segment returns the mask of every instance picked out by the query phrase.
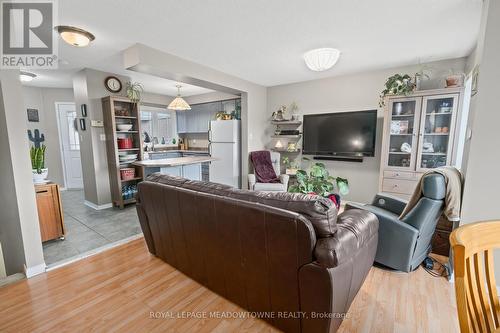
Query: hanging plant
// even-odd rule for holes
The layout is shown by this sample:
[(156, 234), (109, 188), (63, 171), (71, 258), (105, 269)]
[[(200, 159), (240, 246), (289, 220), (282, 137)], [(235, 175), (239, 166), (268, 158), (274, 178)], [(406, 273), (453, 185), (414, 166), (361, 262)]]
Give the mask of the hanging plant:
[(412, 78), (407, 74), (402, 75), (400, 74), (395, 74), (387, 79), (385, 85), (385, 89), (381, 92), (380, 97), (379, 106), (382, 107), (386, 104), (384, 98), (387, 95), (407, 95), (413, 92), (415, 88), (415, 84), (412, 82)]
[(134, 82), (129, 81), (126, 86), (126, 90), (127, 96), (133, 103), (137, 103), (140, 102), (141, 98), (141, 93), (143, 92), (143, 88), (141, 84), (137, 82), (132, 83)]

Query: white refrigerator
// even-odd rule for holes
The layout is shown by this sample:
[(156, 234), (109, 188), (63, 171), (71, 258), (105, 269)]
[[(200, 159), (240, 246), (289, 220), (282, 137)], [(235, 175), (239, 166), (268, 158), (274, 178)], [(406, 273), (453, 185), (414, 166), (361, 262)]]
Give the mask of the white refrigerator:
[(210, 162), (209, 177), (209, 181), (229, 185), (237, 188), (241, 188), (241, 164), (240, 141), (240, 120), (220, 120), (218, 121), (211, 121), (208, 134), (209, 138), (209, 152), (211, 156), (217, 160)]

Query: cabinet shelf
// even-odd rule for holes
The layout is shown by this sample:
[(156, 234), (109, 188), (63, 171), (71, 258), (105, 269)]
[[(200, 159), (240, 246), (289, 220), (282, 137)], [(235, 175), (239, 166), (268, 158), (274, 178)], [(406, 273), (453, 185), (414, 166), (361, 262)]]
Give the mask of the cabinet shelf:
[(439, 156), (445, 156), (448, 154), (446, 153), (440, 153), (434, 152), (430, 153), (432, 152), (428, 153), (422, 152), (422, 155), (426, 155)]
[(125, 149), (118, 149), (119, 152), (134, 151), (140, 150), (140, 148), (129, 148)]
[[(135, 166), (132, 163), (143, 158), (142, 153), (142, 144), (140, 114), (139, 105), (123, 97), (117, 96), (109, 96), (101, 99), (102, 104), (104, 128), (106, 139), (106, 148), (108, 163), (108, 170), (112, 201), (114, 205), (122, 209), (125, 205), (135, 203), (135, 199), (124, 199), (122, 195), (123, 186), (129, 185), (133, 186), (143, 180), (143, 168)], [(133, 139), (133, 148), (118, 149), (118, 138), (127, 137)], [(135, 173), (134, 178), (123, 180), (121, 178), (121, 169), (126, 168), (135, 168)], [(130, 153), (137, 154), (137, 157), (131, 160), (120, 161), (120, 156), (123, 153)], [(131, 129), (126, 131), (122, 130), (118, 130), (117, 125), (124, 123), (132, 125)], [(127, 115), (117, 115), (119, 110), (127, 109)]]
[(426, 114), (426, 116), (437, 115), (452, 115), (452, 113), (450, 112), (438, 112), (434, 113), (430, 113)]
[(398, 115), (393, 114), (392, 117), (393, 118), (405, 118), (409, 117), (413, 118), (415, 116), (414, 114), (410, 114)]
[(296, 126), (300, 126), (302, 123), (302, 121), (298, 120), (293, 120), (277, 121), (273, 120), (272, 122), (271, 120), (271, 124), (276, 125), (283, 125)]
[(121, 182), (124, 183), (136, 181), (139, 181), (143, 179), (142, 177), (133, 177), (135, 178), (127, 179), (125, 180), (121, 179)]
[(300, 139), (301, 137), (300, 133), (299, 135), (275, 135), (271, 136), (272, 138), (277, 139), (283, 138), (292, 139)]
[(425, 136), (448, 136), (449, 134), (449, 132), (445, 133), (424, 133)]
[(411, 153), (397, 151), (395, 152), (389, 152), (389, 154), (395, 154), (406, 155), (410, 155)]
[(280, 149), (272, 148), (271, 150), (275, 152), (284, 153), (292, 153), (290, 154), (296, 153), (300, 153), (301, 151), (301, 149), (293, 150), (295, 151), (290, 151), (286, 149)]

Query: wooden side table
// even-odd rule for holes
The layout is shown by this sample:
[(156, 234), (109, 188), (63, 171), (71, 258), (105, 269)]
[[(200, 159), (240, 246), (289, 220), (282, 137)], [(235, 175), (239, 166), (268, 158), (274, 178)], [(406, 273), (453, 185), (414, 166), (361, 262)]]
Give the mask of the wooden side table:
[(48, 184), (35, 185), (36, 197), (39, 218), (39, 222), (42, 242), (58, 238), (64, 239), (65, 232), (64, 228), (63, 215), (59, 187), (60, 186), (54, 183), (46, 183)]

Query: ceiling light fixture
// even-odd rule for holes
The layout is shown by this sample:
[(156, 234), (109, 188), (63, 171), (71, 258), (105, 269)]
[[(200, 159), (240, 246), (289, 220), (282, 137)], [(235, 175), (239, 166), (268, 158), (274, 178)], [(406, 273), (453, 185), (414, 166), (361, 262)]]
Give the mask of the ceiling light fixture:
[(55, 29), (60, 35), (63, 40), (67, 43), (74, 46), (80, 47), (84, 47), (89, 45), (91, 41), (95, 40), (95, 36), (91, 33), (82, 29), (70, 26), (56, 26)]
[(171, 110), (181, 111), (190, 110), (191, 110), (191, 108), (189, 104), (181, 97), (180, 91), (181, 85), (176, 85), (178, 92), (177, 97), (169, 104), (167, 108)]
[(37, 75), (33, 73), (22, 71), (20, 73), (20, 81), (23, 82), (29, 82), (33, 80), (33, 79), (37, 77)]
[(324, 71), (329, 69), (335, 65), (338, 60), (341, 52), (337, 49), (331, 48), (317, 48), (319, 49), (314, 49), (307, 52), (303, 55), (303, 57), (308, 68), (313, 71)]

